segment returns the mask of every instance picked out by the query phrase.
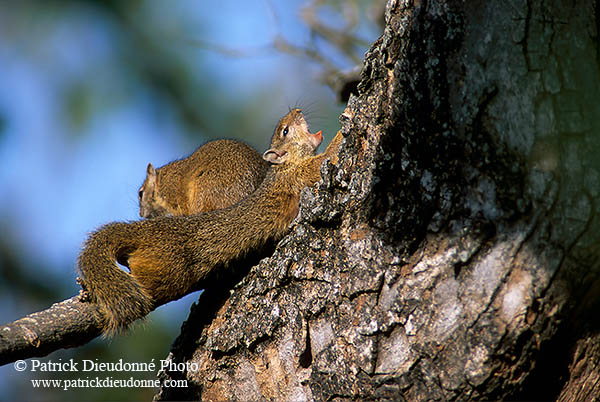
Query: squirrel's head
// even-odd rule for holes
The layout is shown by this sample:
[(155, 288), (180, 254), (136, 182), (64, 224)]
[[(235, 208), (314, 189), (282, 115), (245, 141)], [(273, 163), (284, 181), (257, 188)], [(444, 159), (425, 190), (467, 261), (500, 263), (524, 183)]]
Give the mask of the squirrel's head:
[(170, 214), (169, 210), (169, 206), (167, 202), (160, 193), (160, 174), (161, 169), (156, 170), (150, 162), (147, 166), (146, 177), (144, 182), (138, 192), (138, 198), (140, 210), (139, 215), (143, 218), (150, 218)]
[(323, 138), (321, 130), (314, 134), (310, 133), (307, 123), (300, 109), (295, 108), (281, 118), (272, 136), (270, 148), (263, 154), (263, 158), (267, 161), (273, 164), (281, 164), (287, 161), (305, 159), (314, 155)]

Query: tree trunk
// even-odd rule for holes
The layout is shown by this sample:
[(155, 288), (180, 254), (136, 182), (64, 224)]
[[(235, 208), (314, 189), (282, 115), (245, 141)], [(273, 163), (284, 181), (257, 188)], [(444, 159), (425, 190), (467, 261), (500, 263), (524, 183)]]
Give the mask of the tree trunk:
[(372, 399), (419, 400), (538, 399), (589, 400), (600, 393), (598, 364), (600, 344), (597, 310), (600, 292), (600, 221), (597, 204), (600, 187), (600, 104), (598, 7), (591, 2), (491, 1), (389, 1), (387, 5), (385, 32), (367, 53), (357, 96), (352, 98), (340, 120), (345, 138), (338, 166), (322, 166), (323, 181), (315, 188), (303, 191), (300, 215), (272, 256), (255, 265), (231, 293), (216, 280), (192, 310), (172, 351), (172, 362), (193, 364), (186, 370), (165, 372), (163, 378), (188, 379), (188, 388), (162, 388), (157, 399), (250, 400)]

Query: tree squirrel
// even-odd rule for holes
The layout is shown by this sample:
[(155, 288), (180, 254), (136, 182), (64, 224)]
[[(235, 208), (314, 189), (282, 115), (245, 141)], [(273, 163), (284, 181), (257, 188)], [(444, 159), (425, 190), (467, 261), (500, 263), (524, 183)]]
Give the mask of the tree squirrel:
[[(271, 146), (262, 157), (271, 164), (266, 176), (257, 190), (239, 202), (227, 208), (186, 216), (166, 216), (131, 222), (109, 223), (90, 235), (78, 260), (82, 286), (87, 296), (98, 305), (104, 316), (104, 333), (110, 335), (134, 321), (145, 316), (160, 305), (178, 299), (191, 292), (202, 288), (202, 281), (210, 272), (263, 247), (271, 241), (280, 241), (298, 212), (300, 192), (304, 187), (314, 185), (320, 178), (320, 165), (329, 156), (333, 163), (337, 163), (337, 151), (343, 137), (339, 131), (324, 154), (313, 156), (322, 141), (321, 131), (312, 135), (300, 109), (293, 109), (279, 121), (271, 140)], [(129, 268), (129, 274), (118, 267), (117, 262)]]
[(167, 215), (189, 215), (226, 207), (234, 204), (256, 190), (266, 175), (268, 164), (255, 149), (242, 142), (230, 140), (215, 140), (200, 146), (196, 151), (186, 158), (172, 162), (157, 169), (156, 170), (150, 162), (147, 167), (145, 180), (138, 193), (141, 218), (150, 218)]

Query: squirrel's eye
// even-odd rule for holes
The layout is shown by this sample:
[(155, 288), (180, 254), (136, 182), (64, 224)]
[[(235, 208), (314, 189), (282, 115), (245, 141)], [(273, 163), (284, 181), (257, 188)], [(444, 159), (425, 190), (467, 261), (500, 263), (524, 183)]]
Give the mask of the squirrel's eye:
[(286, 136), (288, 133), (289, 132), (288, 127), (285, 127), (282, 133), (283, 133), (283, 136)]
[(143, 192), (145, 191), (141, 190), (140, 190), (138, 194), (139, 199), (141, 200), (143, 197)]

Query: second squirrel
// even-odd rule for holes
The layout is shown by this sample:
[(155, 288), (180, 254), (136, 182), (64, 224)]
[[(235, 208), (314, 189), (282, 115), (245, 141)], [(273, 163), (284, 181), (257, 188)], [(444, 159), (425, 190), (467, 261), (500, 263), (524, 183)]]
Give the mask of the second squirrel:
[(215, 140), (200, 146), (196, 151), (186, 158), (172, 162), (157, 169), (148, 163), (146, 178), (138, 193), (140, 209), (139, 213), (142, 218), (151, 218), (168, 215), (189, 215), (224, 208), (234, 204), (256, 190), (264, 178), (268, 169), (268, 164), (255, 149), (244, 143), (232, 140)]

